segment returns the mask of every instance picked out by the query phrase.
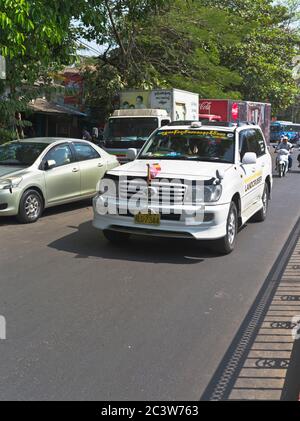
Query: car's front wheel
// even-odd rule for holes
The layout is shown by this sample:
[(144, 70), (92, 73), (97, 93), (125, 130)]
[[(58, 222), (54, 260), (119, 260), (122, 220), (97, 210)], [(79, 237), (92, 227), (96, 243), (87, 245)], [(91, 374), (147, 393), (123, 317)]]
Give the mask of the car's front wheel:
[(238, 214), (236, 206), (234, 202), (231, 203), (227, 219), (226, 228), (226, 235), (222, 238), (216, 241), (215, 248), (219, 253), (224, 254), (229, 254), (234, 250), (236, 242), (236, 238), (238, 230)]
[(41, 195), (35, 190), (30, 189), (23, 193), (20, 202), (19, 207), (19, 211), (17, 217), (18, 221), (25, 224), (32, 223), (36, 222), (40, 217), (42, 213), (43, 209), (43, 201)]
[(119, 244), (124, 242), (130, 238), (130, 234), (125, 233), (111, 230), (104, 230), (103, 233), (104, 237), (110, 242), (116, 244), (120, 243)]

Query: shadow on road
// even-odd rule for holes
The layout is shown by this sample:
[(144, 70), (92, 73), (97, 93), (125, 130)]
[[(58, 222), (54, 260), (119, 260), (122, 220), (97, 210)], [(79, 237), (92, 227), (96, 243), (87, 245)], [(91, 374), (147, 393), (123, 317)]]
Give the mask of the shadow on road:
[(140, 262), (183, 264), (192, 264), (201, 263), (205, 259), (218, 256), (214, 252), (209, 250), (209, 246), (208, 242), (198, 242), (194, 240), (173, 239), (161, 238), (154, 238), (138, 236), (132, 236), (130, 240), (126, 243), (121, 245), (113, 245), (106, 241), (101, 232), (93, 228), (91, 220), (78, 226), (69, 226), (69, 228), (74, 228), (76, 231), (52, 242), (48, 246), (57, 250), (76, 254), (75, 258), (80, 258), (97, 257), (107, 259), (113, 259)]
[(10, 226), (17, 225), (19, 224), (16, 218), (15, 217), (7, 216), (1, 216), (0, 221), (0, 227), (3, 226)]
[[(42, 216), (39, 220), (47, 219), (47, 217), (54, 215), (58, 215), (60, 214), (78, 210), (92, 206), (92, 201), (91, 199), (87, 199), (82, 201), (70, 203), (69, 204), (61, 205), (45, 209)], [(11, 216), (1, 216), (0, 221), (0, 227), (6, 225), (6, 226), (13, 225), (19, 225), (19, 223), (16, 218), (17, 217)]]
[(71, 211), (78, 210), (92, 206), (92, 202), (91, 198), (86, 200), (80, 201), (67, 204), (53, 207), (45, 209), (42, 218), (47, 218), (47, 216), (54, 215), (58, 215), (61, 213), (69, 212)]

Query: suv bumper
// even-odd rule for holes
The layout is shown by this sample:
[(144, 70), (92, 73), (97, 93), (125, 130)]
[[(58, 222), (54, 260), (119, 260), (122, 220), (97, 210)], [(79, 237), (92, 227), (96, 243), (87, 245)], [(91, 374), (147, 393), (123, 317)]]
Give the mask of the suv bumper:
[(207, 205), (200, 207), (186, 205), (182, 206), (182, 214), (176, 216), (176, 218), (168, 216), (168, 213), (173, 215), (177, 208), (171, 207), (167, 208), (152, 206), (153, 211), (161, 213), (161, 220), (159, 225), (151, 225), (135, 223), (134, 217), (120, 214), (108, 214), (103, 215), (97, 212), (97, 201), (102, 199), (96, 196), (93, 201), (94, 215), (93, 226), (98, 229), (102, 230), (106, 229), (133, 234), (167, 237), (192, 238), (202, 240), (223, 238), (226, 234), (226, 227), (230, 204)]

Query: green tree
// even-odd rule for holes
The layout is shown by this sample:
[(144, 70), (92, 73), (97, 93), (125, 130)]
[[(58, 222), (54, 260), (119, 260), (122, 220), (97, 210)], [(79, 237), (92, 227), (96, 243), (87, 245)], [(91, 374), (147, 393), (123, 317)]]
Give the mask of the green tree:
[(5, 89), (7, 94), (0, 102), (0, 129), (2, 128), (1, 137), (7, 136), (8, 138), (15, 135), (10, 133), (10, 131), (27, 123), (15, 117), (18, 113), (26, 110), (29, 100), (34, 98), (40, 93), (40, 89), (43, 85), (47, 85), (50, 80), (49, 75), (49, 70), (55, 71), (61, 65), (73, 61), (76, 48), (74, 41), (77, 37), (71, 23), (74, 16), (78, 17), (84, 8), (85, 0), (79, 0), (75, 2), (66, 0), (62, 2), (58, 0), (0, 0), (0, 54), (6, 57), (7, 67), (7, 81), (1, 84), (3, 94)]
[(287, 108), (294, 101), (298, 91), (298, 85), (293, 76), (294, 58), (298, 53), (300, 38), (295, 26), (296, 9), (294, 4), (289, 8), (282, 4), (276, 3), (271, 0), (212, 0), (213, 4), (221, 10), (226, 10), (244, 20), (252, 28), (243, 36), (241, 41), (229, 46), (220, 43), (222, 64), (228, 68), (237, 71), (242, 79), (239, 89), (244, 99), (256, 101), (271, 101), (274, 115)]
[[(200, 96), (241, 98), (256, 101), (271, 101), (274, 113), (287, 108), (295, 99), (299, 90), (293, 74), (300, 39), (297, 26), (298, 18), (298, 0), (290, 0), (279, 3), (269, 0), (199, 0), (192, 1), (178, 0), (171, 2), (141, 2), (121, 0), (106, 0), (97, 5), (100, 18), (96, 23), (91, 22), (85, 34), (106, 47), (104, 54), (99, 58), (98, 71), (91, 75), (91, 82), (102, 87), (99, 100), (104, 100), (111, 90), (117, 87), (145, 88), (174, 86), (199, 92)], [(111, 82), (108, 90), (101, 83), (107, 80), (109, 74), (113, 75)], [(97, 95), (93, 94), (93, 101), (97, 101)]]
[[(241, 82), (241, 78), (238, 73), (222, 65), (218, 44), (221, 40), (227, 46), (240, 41), (241, 33), (246, 30), (245, 25), (237, 16), (232, 17), (229, 12), (181, 0), (176, 0), (171, 2), (144, 2), (138, 14), (136, 8), (142, 2), (130, 1), (119, 1), (103, 2), (102, 8), (103, 18), (107, 12), (107, 19), (100, 19), (102, 27), (93, 26), (86, 29), (85, 35), (106, 44), (106, 48), (104, 52), (99, 58), (96, 71), (89, 72), (88, 79), (87, 100), (90, 104), (101, 103), (109, 103), (108, 98), (112, 98), (114, 93), (121, 88), (131, 88), (176, 87), (199, 92), (202, 96), (229, 97), (239, 98), (240, 94), (237, 88)], [(119, 8), (115, 6), (127, 3), (127, 7)]]

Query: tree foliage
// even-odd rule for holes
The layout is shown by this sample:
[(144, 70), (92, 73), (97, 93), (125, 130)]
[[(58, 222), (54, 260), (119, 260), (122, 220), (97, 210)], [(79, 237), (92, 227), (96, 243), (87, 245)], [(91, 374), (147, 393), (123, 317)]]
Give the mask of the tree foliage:
[(41, 81), (40, 85), (46, 85), (51, 75), (60, 66), (74, 61), (76, 44), (80, 36), (88, 40), (96, 40), (102, 52), (92, 66), (86, 66), (87, 87), (86, 94), (87, 105), (99, 107), (109, 113), (111, 100), (120, 89), (129, 88), (177, 87), (197, 92), (203, 97), (230, 98), (240, 98), (258, 101), (271, 101), (275, 112), (287, 108), (298, 94), (298, 87), (293, 74), (300, 39), (298, 26), (299, 0), (276, 1), (264, 0), (146, 0), (0, 0), (0, 53), (7, 58), (9, 97), (0, 102), (0, 126), (21, 124), (15, 120), (14, 111), (23, 111), (29, 99), (37, 95), (39, 91), (34, 82)]
[[(138, 88), (167, 87), (173, 86), (198, 92), (202, 97), (223, 97), (241, 98), (256, 101), (272, 101), (274, 113), (289, 106), (295, 99), (299, 89), (293, 76), (294, 60), (299, 48), (299, 36), (296, 23), (297, 17), (297, 0), (290, 0), (281, 4), (268, 0), (212, 0), (208, 2), (204, 0), (175, 0), (171, 2), (110, 0), (90, 4), (91, 9), (97, 4), (98, 12), (90, 15), (101, 17), (97, 22), (85, 20), (82, 32), (87, 37), (98, 40), (99, 44), (105, 46), (105, 51), (99, 58), (97, 69), (89, 78), (93, 89), (96, 84), (99, 88), (98, 94), (94, 91), (90, 98), (92, 102), (107, 101), (107, 96), (112, 96), (112, 90), (118, 87)], [(110, 73), (111, 79), (107, 85), (107, 78)]]
[(295, 26), (296, 14), (297, 10), (294, 0), (290, 4), (291, 8), (287, 7), (287, 1), (281, 4), (275, 3), (271, 0), (212, 0), (213, 4), (221, 10), (225, 10), (240, 17), (247, 23), (251, 25), (251, 29), (244, 34), (241, 41), (229, 46), (222, 44), (220, 46), (223, 65), (238, 72), (242, 79), (239, 88), (243, 98), (255, 101), (268, 101), (272, 103), (274, 114), (292, 104), (299, 90), (298, 85), (293, 75), (294, 59), (298, 54), (300, 39), (298, 31)]
[[(110, 1), (102, 2), (102, 14), (110, 18), (100, 20), (104, 26), (99, 42), (106, 42), (106, 48), (104, 52), (99, 58), (96, 72), (89, 73), (88, 82), (88, 103), (107, 102), (108, 97), (112, 97), (114, 88), (134, 88), (175, 87), (199, 92), (203, 96), (207, 96), (240, 98), (240, 94), (237, 89), (241, 81), (241, 77), (234, 71), (221, 64), (221, 58), (217, 43), (221, 40), (228, 46), (240, 40), (241, 34), (246, 28), (238, 17), (232, 18), (228, 12), (209, 7), (180, 0), (175, 0), (171, 2), (144, 2), (139, 14), (136, 9), (137, 5), (141, 6), (141, 2), (131, 1)], [(94, 26), (85, 29), (85, 35), (94, 40), (97, 36), (97, 32)], [(233, 23), (239, 30), (233, 30)], [(106, 80), (111, 75), (110, 83)]]
[[(0, 54), (6, 57), (7, 67), (7, 80), (5, 84), (1, 83), (2, 89), (2, 95), (6, 89), (6, 94), (0, 102), (0, 127), (2, 127), (2, 136), (4, 128), (12, 129), (27, 123), (15, 118), (16, 114), (26, 110), (29, 101), (39, 95), (41, 85), (47, 85), (50, 79), (49, 72), (55, 70), (58, 66), (68, 63), (73, 60), (76, 49), (74, 42), (75, 34), (71, 24), (72, 17), (80, 12), (80, 3), (83, 8), (85, 2), (80, 0), (78, 2), (53, 0), (0, 0)], [(12, 135), (8, 131), (7, 138)], [(38, 80), (39, 87), (35, 85)]]

